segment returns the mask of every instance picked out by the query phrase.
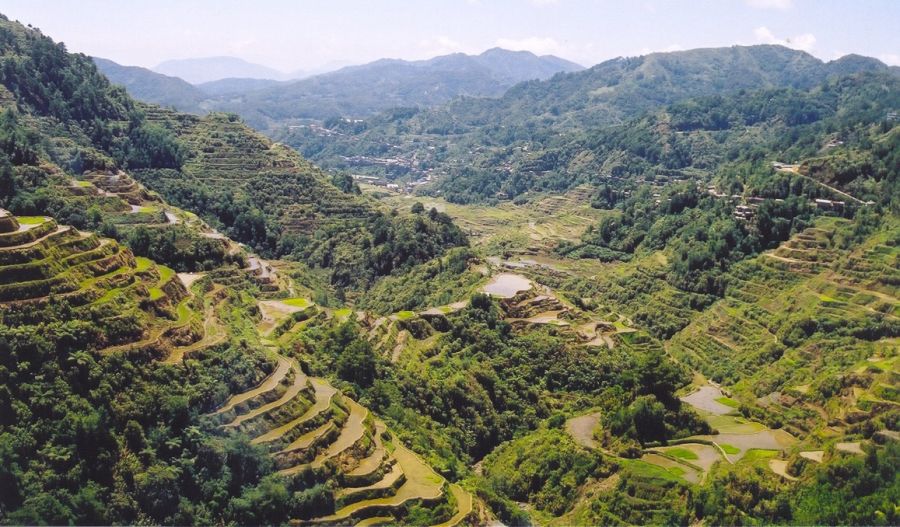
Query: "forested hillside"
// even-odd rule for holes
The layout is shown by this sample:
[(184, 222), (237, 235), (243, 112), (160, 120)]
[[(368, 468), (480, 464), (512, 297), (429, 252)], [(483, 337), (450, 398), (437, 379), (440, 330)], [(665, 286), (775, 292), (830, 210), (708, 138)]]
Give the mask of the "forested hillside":
[[(15, 524), (194, 524), (377, 521), (456, 525), (472, 513), (472, 495), (435, 472), (391, 434), (385, 424), (324, 378), (307, 376), (296, 353), (269, 341), (273, 320), (346, 317), (290, 295), (305, 294), (331, 298), (335, 288), (301, 263), (274, 266), (133, 179), (140, 171), (189, 171), (203, 149), (193, 144), (195, 128), (235, 122), (217, 115), (206, 121), (139, 106), (99, 74), (89, 58), (69, 53), (36, 30), (0, 20), (2, 44), (2, 109), (0, 113), (3, 195), (0, 226), (0, 522)], [(386, 274), (451, 243), (465, 242), (449, 221), (435, 214), (404, 217), (383, 212), (349, 188), (343, 192), (291, 152), (267, 158), (271, 145), (237, 124), (226, 132), (236, 136), (250, 162), (235, 169), (249, 181), (262, 177), (257, 158), (316, 191), (354, 203), (382, 230), (379, 273)], [(410, 228), (411, 250), (397, 262), (383, 246), (392, 240), (393, 229)], [(428, 233), (412, 233), (437, 223), (450, 240), (431, 241)]]
[[(100, 58), (98, 64), (114, 83), (125, 86), (135, 99), (196, 113), (201, 109), (239, 113), (248, 124), (260, 130), (267, 130), (300, 120), (363, 117), (397, 106), (431, 106), (444, 103), (460, 96), (498, 96), (517, 83), (535, 79), (544, 80), (556, 74), (581, 70), (582, 66), (553, 56), (537, 56), (529, 52), (493, 48), (478, 55), (454, 54), (417, 61), (386, 59), (297, 80), (277, 82), (282, 77), (275, 74), (250, 78), (218, 78), (209, 82), (198, 81), (197, 87), (180, 85), (173, 78), (141, 68), (124, 67)], [(198, 78), (193, 68), (205, 68), (202, 60), (208, 60), (210, 70), (218, 67), (214, 59), (196, 59), (200, 65), (192, 67), (189, 60), (159, 70), (174, 75), (180, 70), (188, 80)]]
[(304, 146), (324, 156), (375, 144), (374, 138), (403, 143), (404, 154), (435, 153), (402, 177), (436, 175), (419, 195), (318, 168), (292, 149), (251, 129), (235, 114), (192, 115), (135, 101), (101, 75), (91, 58), (71, 53), (38, 31), (0, 17), (0, 524), (355, 525), (668, 525), (823, 524), (896, 525), (900, 520), (900, 392), (900, 218), (900, 80), (877, 61), (854, 56), (826, 64), (780, 47), (728, 48), (626, 59), (516, 87), (499, 99), (462, 99), (436, 110), (395, 110), (366, 121), (328, 120), (330, 134)]
[(397, 106), (431, 106), (449, 101), (459, 96), (498, 96), (518, 82), (535, 79), (546, 79), (557, 73), (581, 70), (579, 65), (551, 56), (538, 57), (529, 52), (514, 52), (501, 49), (492, 49), (478, 55), (453, 54), (420, 61), (409, 61), (385, 59), (364, 65), (347, 67), (340, 70), (289, 83), (246, 93), (238, 97), (224, 98), (215, 104), (216, 109), (240, 113), (253, 127), (265, 130), (299, 119), (358, 118)]

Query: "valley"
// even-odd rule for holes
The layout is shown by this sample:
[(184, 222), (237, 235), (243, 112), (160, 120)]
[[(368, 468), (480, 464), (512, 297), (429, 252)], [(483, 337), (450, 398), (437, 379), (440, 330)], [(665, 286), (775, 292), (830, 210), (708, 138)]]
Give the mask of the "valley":
[[(442, 69), (448, 63), (487, 82), (476, 98), (462, 88), (402, 110), (403, 99), (333, 101), (341, 118), (301, 91), (324, 82), (326, 95), (360, 88), (344, 79), (354, 68), (294, 87), (316, 115), (284, 115), (265, 98), (199, 115), (136, 100), (101, 74), (113, 66), (67, 50), (39, 31), (2, 17), (0, 35), (0, 524), (344, 525), (604, 525), (897, 524), (900, 456), (900, 208), (899, 76), (878, 60), (850, 57), (827, 62), (782, 46), (768, 45), (692, 50), (608, 61), (587, 69), (526, 53), (515, 57), (542, 72), (538, 81), (507, 64), (503, 49), (418, 62), (380, 61), (361, 73)], [(345, 165), (346, 160), (396, 157), (413, 161), (409, 172)], [(317, 125), (279, 129), (290, 119), (318, 119)], [(161, 79), (130, 70), (138, 86)]]

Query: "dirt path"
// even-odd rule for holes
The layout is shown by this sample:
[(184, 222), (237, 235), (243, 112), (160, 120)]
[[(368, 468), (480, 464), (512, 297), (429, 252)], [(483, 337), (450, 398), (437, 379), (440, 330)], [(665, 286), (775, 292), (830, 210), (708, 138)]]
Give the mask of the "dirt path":
[(786, 165), (777, 170), (781, 172), (787, 172), (810, 181), (831, 191), (841, 196), (856, 202), (856, 203), (865, 205), (867, 203), (845, 192), (799, 172), (799, 167), (796, 165)]

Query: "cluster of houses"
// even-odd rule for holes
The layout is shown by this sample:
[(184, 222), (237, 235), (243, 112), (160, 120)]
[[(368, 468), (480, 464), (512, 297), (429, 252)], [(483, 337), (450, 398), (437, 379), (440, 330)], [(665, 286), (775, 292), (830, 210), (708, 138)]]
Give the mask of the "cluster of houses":
[[(736, 194), (728, 195), (718, 191), (714, 185), (708, 185), (707, 190), (708, 194), (714, 197), (722, 199), (729, 199), (736, 204), (733, 213), (733, 217), (740, 221), (749, 221), (754, 218), (756, 209), (766, 198), (752, 196), (746, 197)], [(823, 199), (815, 199), (812, 204), (817, 208), (826, 211), (841, 213), (844, 211), (846, 203), (842, 201)], [(777, 202), (783, 201), (782, 199), (773, 200)]]
[(399, 183), (391, 181), (379, 176), (353, 174), (352, 178), (359, 183), (363, 183), (375, 186), (382, 187), (395, 192), (407, 193), (411, 193), (418, 187), (434, 180), (433, 174), (427, 174), (420, 178), (414, 181), (403, 182)]

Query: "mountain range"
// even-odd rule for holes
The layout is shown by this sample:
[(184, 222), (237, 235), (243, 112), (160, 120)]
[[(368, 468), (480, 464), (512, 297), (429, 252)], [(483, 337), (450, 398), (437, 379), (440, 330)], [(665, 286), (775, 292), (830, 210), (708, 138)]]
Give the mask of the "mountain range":
[[(553, 56), (539, 56), (523, 51), (511, 51), (495, 48), (478, 55), (453, 54), (420, 61), (385, 59), (291, 82), (276, 82), (284, 75), (238, 60), (234, 61), (198, 59), (194, 61), (170, 61), (156, 68), (156, 72), (144, 69), (139, 71), (104, 60), (97, 64), (113, 83), (125, 86), (136, 98), (149, 102), (172, 105), (181, 110), (194, 112), (205, 110), (239, 111), (248, 123), (262, 129), (293, 119), (323, 119), (335, 116), (365, 116), (396, 106), (426, 106), (443, 103), (461, 95), (478, 96), (498, 96), (517, 83), (528, 80), (551, 78), (555, 73), (579, 71), (582, 66)], [(196, 84), (197, 91), (190, 94), (184, 85), (154, 76), (163, 73), (176, 76)], [(208, 99), (201, 107), (197, 100)]]

